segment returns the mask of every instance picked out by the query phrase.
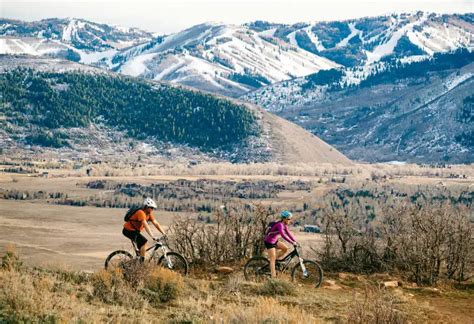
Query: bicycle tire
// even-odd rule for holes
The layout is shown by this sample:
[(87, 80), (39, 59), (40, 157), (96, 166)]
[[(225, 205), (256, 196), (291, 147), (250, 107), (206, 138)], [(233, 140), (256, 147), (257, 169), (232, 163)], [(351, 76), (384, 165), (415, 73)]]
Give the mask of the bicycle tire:
[(244, 269), (244, 276), (247, 281), (253, 281), (257, 282), (267, 278), (270, 276), (270, 264), (268, 259), (264, 257), (253, 257), (245, 264)]
[[(181, 274), (181, 275), (186, 276), (188, 273), (188, 264), (185, 258), (180, 254), (176, 252), (169, 252), (168, 251), (167, 256), (171, 258), (174, 258), (176, 260), (172, 263), (175, 265), (181, 265), (181, 267), (174, 267), (170, 269)], [(169, 268), (167, 264), (166, 265), (165, 257), (163, 254), (158, 261), (157, 264), (165, 268)]]
[(314, 285), (316, 289), (321, 286), (323, 279), (323, 271), (321, 267), (317, 262), (310, 260), (303, 260), (303, 264), (305, 265), (306, 269), (309, 273), (307, 277), (303, 275), (301, 267), (299, 263), (294, 266), (291, 273), (292, 281), (298, 283), (308, 285)]
[(124, 259), (123, 261), (119, 261), (118, 259), (119, 265), (121, 268), (124, 261), (129, 261), (133, 259), (133, 257), (129, 252), (122, 250), (118, 250), (113, 252), (106, 258), (105, 265), (105, 269), (108, 270), (111, 268), (111, 264), (113, 260), (117, 259), (121, 258), (120, 257)]

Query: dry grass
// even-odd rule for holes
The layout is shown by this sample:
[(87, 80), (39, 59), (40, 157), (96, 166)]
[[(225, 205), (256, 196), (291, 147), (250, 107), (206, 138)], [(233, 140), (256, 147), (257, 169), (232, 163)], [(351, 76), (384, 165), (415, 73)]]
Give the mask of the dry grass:
[(397, 305), (399, 302), (394, 295), (381, 288), (367, 287), (364, 292), (364, 295), (362, 299), (354, 299), (353, 303), (349, 306), (349, 310), (348, 323), (359, 323), (361, 324), (366, 323), (389, 324), (401, 324), (407, 322), (406, 315), (405, 316), (401, 310), (397, 309)]
[[(449, 304), (456, 305), (457, 301), (466, 303), (465, 298), (472, 295), (464, 292), (458, 294), (445, 292), (432, 295), (413, 289), (380, 290), (374, 285), (367, 288), (351, 288), (338, 282), (344, 288), (336, 291), (298, 287), (281, 280), (260, 284), (245, 282), (238, 272), (220, 280), (204, 280), (193, 278), (184, 278), (166, 269), (152, 268), (135, 287), (118, 271), (109, 272), (101, 271), (90, 275), (62, 270), (53, 271), (36, 268), (28, 268), (16, 262), (20, 261), (10, 255), (5, 258), (0, 273), (0, 322), (111, 322), (130, 323), (134, 322), (249, 323), (311, 323), (315, 322), (400, 323), (407, 321), (421, 322), (449, 318), (449, 312), (455, 310), (459, 312), (459, 308), (449, 308)], [(428, 302), (434, 299), (438, 305), (443, 305), (443, 313), (434, 311)], [(469, 308), (465, 307), (462, 319), (472, 317)], [(19, 266), (6, 266), (15, 263)]]
[(230, 304), (219, 307), (213, 315), (211, 315), (210, 319), (218, 323), (296, 323), (315, 323), (317, 322), (316, 318), (299, 307), (297, 306), (290, 306), (284, 305), (274, 298), (268, 297), (260, 297), (255, 299), (253, 305), (249, 307), (239, 304)]

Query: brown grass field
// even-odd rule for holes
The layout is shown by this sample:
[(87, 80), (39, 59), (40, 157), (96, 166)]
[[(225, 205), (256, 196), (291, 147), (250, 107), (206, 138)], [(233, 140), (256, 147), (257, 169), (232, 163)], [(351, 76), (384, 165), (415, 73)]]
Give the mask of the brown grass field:
[[(315, 322), (373, 322), (374, 310), (368, 310), (369, 316), (359, 321), (354, 319), (356, 308), (370, 309), (364, 302), (364, 298), (381, 298), (383, 307), (388, 307), (387, 300), (402, 314), (402, 322), (473, 323), (474, 311), (472, 289), (462, 290), (455, 289), (449, 284), (442, 284), (435, 288), (424, 288), (405, 283), (401, 287), (380, 293), (366, 292), (385, 280), (402, 280), (395, 275), (367, 276), (351, 276), (343, 279), (337, 274), (327, 274), (327, 278), (335, 280), (337, 288), (308, 289), (304, 287), (291, 287), (297, 294), (265, 295), (261, 287), (243, 281), (240, 269), (228, 277), (214, 274), (210, 271), (208, 276), (186, 278), (180, 295), (172, 303), (155, 305), (151, 304), (142, 305), (138, 313), (124, 305), (111, 305), (102, 301), (86, 302), (80, 296), (64, 295), (60, 298), (73, 298), (71, 310), (66, 311), (60, 306), (50, 306), (58, 314), (59, 321), (74, 321), (88, 319), (92, 322), (115, 321), (133, 323), (135, 316), (146, 322), (177, 321), (235, 323), (245, 322), (282, 321), (290, 323)], [(48, 199), (28, 200), (9, 200), (1, 199), (0, 206), (0, 256), (13, 247), (23, 263), (29, 266), (40, 266), (44, 268), (97, 273), (102, 269), (106, 256), (115, 249), (131, 249), (130, 243), (121, 234), (125, 209), (65, 206), (48, 203)], [(293, 170), (293, 174), (258, 174), (261, 167), (244, 172), (237, 167), (228, 174), (204, 174), (205, 167), (194, 174), (169, 174), (85, 177), (82, 170), (50, 169), (48, 178), (32, 175), (0, 172), (0, 190), (63, 192), (71, 198), (86, 198), (101, 191), (78, 186), (93, 180), (103, 179), (148, 185), (158, 182), (167, 182), (179, 179), (197, 180), (201, 178), (238, 181), (248, 179), (320, 181), (322, 177), (330, 178), (338, 172), (325, 174), (309, 171), (302, 175), (300, 169)], [(370, 182), (370, 173), (390, 174), (384, 183), (435, 186), (455, 186), (472, 187), (474, 172), (472, 167), (461, 167), (455, 171), (468, 177), (462, 178), (443, 177), (445, 170), (441, 170), (440, 176), (432, 176), (428, 170), (387, 166), (355, 165), (354, 170), (361, 169), (347, 176), (347, 184)], [(300, 203), (303, 199), (316, 199), (340, 184), (324, 181), (309, 191), (282, 191), (277, 198), (261, 199), (261, 203), (277, 207)], [(2, 292), (11, 298), (15, 291), (29, 288), (20, 278), (29, 275), (19, 272), (13, 275), (0, 272), (0, 278), (5, 280)], [(197, 213), (176, 213), (157, 210), (154, 215), (167, 228), (176, 217), (196, 217)], [(317, 246), (322, 242), (323, 236), (295, 231), (297, 239), (307, 246)], [(47, 287), (56, 285), (59, 279), (53, 275), (45, 274), (43, 278)], [(50, 300), (47, 304), (59, 297), (53, 293), (54, 289), (42, 288)], [(29, 310), (33, 318), (50, 310), (46, 309)], [(79, 289), (92, 290), (92, 283), (86, 282)], [(28, 295), (31, 303), (38, 297)], [(283, 311), (286, 317), (279, 317)]]

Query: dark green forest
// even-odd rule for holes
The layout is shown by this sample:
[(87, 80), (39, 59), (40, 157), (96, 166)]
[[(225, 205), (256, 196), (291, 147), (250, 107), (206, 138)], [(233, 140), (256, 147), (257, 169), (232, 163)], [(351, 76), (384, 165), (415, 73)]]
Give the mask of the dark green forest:
[(246, 138), (259, 132), (255, 117), (246, 107), (214, 96), (180, 88), (156, 84), (132, 78), (80, 72), (57, 73), (49, 72), (40, 72), (29, 69), (17, 69), (0, 74), (0, 91), (2, 98), (1, 110), (12, 124), (23, 126), (33, 125), (39, 127), (47, 137), (44, 141), (36, 135), (27, 137), (35, 144), (42, 144), (46, 146), (59, 146), (67, 141), (51, 139), (51, 134), (57, 134), (56, 128), (86, 127), (92, 123), (100, 122), (125, 132), (132, 138), (142, 139), (150, 136), (162, 141), (189, 145), (205, 151), (243, 142)]

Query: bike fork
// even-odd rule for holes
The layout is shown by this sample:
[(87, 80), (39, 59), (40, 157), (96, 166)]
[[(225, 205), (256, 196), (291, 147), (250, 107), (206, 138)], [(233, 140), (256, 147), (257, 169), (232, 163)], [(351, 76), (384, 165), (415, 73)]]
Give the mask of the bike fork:
[(167, 266), (169, 269), (173, 269), (173, 265), (171, 259), (168, 257), (166, 249), (163, 246), (162, 248), (163, 254), (165, 258)]
[(303, 258), (299, 257), (299, 263), (301, 268), (303, 272), (303, 275), (306, 279), (308, 276), (308, 272), (303, 262)]

